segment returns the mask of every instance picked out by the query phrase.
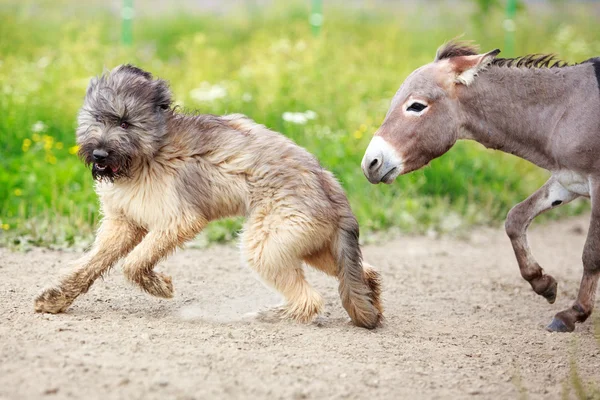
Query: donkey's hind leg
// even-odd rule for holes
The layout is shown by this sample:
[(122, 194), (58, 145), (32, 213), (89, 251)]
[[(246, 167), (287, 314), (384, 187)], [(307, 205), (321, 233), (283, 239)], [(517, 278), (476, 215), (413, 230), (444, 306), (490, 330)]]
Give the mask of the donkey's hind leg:
[(512, 208), (508, 214), (505, 225), (506, 231), (509, 237), (518, 262), (522, 277), (529, 282), (536, 293), (546, 298), (549, 303), (554, 303), (557, 292), (557, 281), (551, 276), (546, 274), (533, 257), (528, 243), (526, 231), (534, 218), (545, 211), (565, 204), (580, 196), (567, 190), (557, 181), (555, 177), (551, 177), (544, 185), (524, 201)]
[(592, 214), (587, 239), (584, 248), (582, 260), (584, 270), (577, 298), (572, 307), (557, 314), (551, 323), (547, 328), (549, 331), (562, 332), (572, 332), (575, 328), (575, 323), (580, 323), (585, 321), (591, 314), (594, 307), (598, 281), (600, 277), (600, 182), (596, 182), (592, 187), (591, 193), (592, 207)]

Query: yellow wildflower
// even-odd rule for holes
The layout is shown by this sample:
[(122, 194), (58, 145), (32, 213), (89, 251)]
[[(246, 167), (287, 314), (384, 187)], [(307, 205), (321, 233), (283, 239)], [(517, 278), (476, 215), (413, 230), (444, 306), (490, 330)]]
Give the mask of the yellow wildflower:
[(54, 138), (50, 136), (46, 135), (45, 134), (43, 138), (44, 140), (44, 149), (48, 151), (52, 149), (54, 142)]
[(69, 148), (69, 153), (73, 155), (76, 154), (77, 154), (78, 150), (79, 150), (79, 146), (76, 145)]
[(32, 143), (30, 139), (26, 138), (27, 139), (24, 139), (22, 146), (22, 150), (23, 152), (27, 152), (29, 149)]
[(367, 129), (367, 125), (363, 123), (363, 124), (360, 125), (359, 130), (364, 133), (365, 132), (366, 132), (368, 128)]
[(363, 135), (363, 132), (360, 130), (356, 130), (353, 135), (354, 135), (355, 139), (361, 139)]
[(55, 144), (55, 148), (61, 150), (59, 149), (63, 149), (64, 146), (62, 142), (58, 142)]
[(10, 226), (9, 224), (5, 223), (1, 225), (3, 230), (9, 230)]
[(57, 160), (55, 156), (51, 154), (47, 154), (45, 158), (46, 162), (50, 163), (51, 164), (56, 164)]
[(32, 136), (33, 141), (35, 142), (39, 142), (41, 140), (41, 136), (39, 134), (35, 133)]
[(22, 195), (23, 193), (21, 189), (18, 188), (14, 190), (14, 195), (18, 197)]

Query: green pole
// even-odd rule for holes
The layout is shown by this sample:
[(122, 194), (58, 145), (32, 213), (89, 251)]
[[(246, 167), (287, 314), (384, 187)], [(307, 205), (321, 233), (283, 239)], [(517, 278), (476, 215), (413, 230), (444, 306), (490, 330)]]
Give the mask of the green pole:
[(133, 0), (123, 0), (123, 4), (121, 13), (122, 19), (122, 43), (128, 46), (132, 45), (133, 40), (132, 27), (133, 19), (134, 15)]
[(506, 8), (506, 18), (503, 24), (505, 31), (505, 49), (507, 57), (513, 57), (515, 48), (515, 35), (516, 25), (515, 21), (517, 6), (517, 0), (508, 0)]
[(310, 16), (309, 21), (313, 35), (318, 36), (320, 32), (323, 23), (322, 4), (322, 0), (312, 0), (312, 8)]

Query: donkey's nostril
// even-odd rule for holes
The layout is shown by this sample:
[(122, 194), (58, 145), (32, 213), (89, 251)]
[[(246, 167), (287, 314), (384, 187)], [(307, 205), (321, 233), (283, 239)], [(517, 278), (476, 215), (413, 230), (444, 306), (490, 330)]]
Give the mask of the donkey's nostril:
[(374, 158), (369, 165), (369, 170), (372, 170), (377, 167), (380, 163), (380, 159), (378, 158)]

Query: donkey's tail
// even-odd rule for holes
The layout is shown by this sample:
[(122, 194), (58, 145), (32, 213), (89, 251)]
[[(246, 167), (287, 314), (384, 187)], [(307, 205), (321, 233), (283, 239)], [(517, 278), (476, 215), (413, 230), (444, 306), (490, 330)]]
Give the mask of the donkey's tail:
[(380, 274), (368, 265), (363, 264), (361, 251), (359, 245), (359, 231), (357, 221), (352, 217), (342, 221), (338, 234), (337, 258), (338, 264), (339, 291), (342, 303), (354, 324), (361, 327), (372, 329), (380, 325), (383, 319), (383, 310), (380, 298), (381, 291)]

